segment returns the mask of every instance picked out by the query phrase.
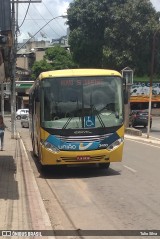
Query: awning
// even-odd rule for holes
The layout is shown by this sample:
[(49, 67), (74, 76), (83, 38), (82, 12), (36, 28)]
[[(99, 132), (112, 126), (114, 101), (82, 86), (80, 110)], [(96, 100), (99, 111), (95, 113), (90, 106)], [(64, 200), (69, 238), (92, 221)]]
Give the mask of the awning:
[[(139, 103), (144, 102), (149, 102), (149, 96), (131, 96), (130, 99), (131, 104), (132, 102), (137, 103), (135, 102)], [(153, 95), (152, 98), (152, 102), (160, 102), (160, 95), (155, 95), (157, 96)]]
[(30, 83), (16, 83), (16, 88), (19, 89), (19, 88), (22, 89), (26, 89), (27, 88), (28, 89), (34, 84)]

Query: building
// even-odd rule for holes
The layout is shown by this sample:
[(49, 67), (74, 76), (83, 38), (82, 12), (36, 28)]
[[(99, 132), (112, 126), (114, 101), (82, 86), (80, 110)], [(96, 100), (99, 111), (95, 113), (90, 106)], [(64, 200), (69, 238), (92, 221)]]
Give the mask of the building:
[[(45, 50), (54, 46), (48, 41), (43, 41), (45, 40), (37, 41), (32, 39), (31, 41), (26, 41), (26, 45), (25, 43), (21, 44), (18, 45), (17, 59), (16, 74), (16, 82), (17, 102), (17, 108), (19, 108), (28, 107), (29, 101), (28, 93), (33, 81), (31, 77), (31, 69), (35, 61), (38, 61), (43, 60), (45, 54)], [(64, 47), (68, 49), (68, 45), (62, 44), (62, 47)], [(19, 87), (18, 81), (22, 81)]]
[[(149, 107), (149, 101), (150, 83), (148, 82), (136, 82), (131, 86), (130, 97), (130, 104), (131, 110), (139, 110), (148, 109)], [(160, 81), (156, 81), (153, 83), (152, 90), (152, 114), (159, 114), (160, 116)]]

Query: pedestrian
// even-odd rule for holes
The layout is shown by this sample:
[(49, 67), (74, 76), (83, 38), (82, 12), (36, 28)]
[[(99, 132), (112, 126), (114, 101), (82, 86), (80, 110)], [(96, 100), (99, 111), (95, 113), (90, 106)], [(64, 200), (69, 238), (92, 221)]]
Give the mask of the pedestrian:
[(5, 125), (3, 121), (3, 117), (4, 116), (0, 115), (0, 135), (1, 147), (1, 151), (3, 151), (4, 143), (4, 135)]

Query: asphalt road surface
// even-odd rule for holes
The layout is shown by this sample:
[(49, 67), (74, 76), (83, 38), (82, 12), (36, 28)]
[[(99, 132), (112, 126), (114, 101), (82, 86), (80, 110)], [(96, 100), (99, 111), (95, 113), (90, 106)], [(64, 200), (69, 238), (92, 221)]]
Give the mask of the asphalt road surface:
[[(122, 163), (112, 163), (108, 170), (100, 169), (97, 167), (73, 167), (56, 169), (52, 167), (45, 171), (42, 170), (37, 162), (37, 159), (33, 157), (31, 144), (28, 129), (23, 129), (17, 126), (26, 147), (39, 189), (54, 229), (71, 229), (75, 230), (79, 229), (88, 230), (139, 230), (143, 232), (146, 230), (156, 230), (160, 229), (160, 168), (160, 146), (153, 145), (143, 142), (137, 140), (125, 139), (124, 154)], [(153, 129), (160, 130), (156, 127), (159, 123), (157, 119), (155, 125), (153, 124)], [(93, 235), (77, 237), (80, 238), (93, 238), (94, 234)], [(99, 234), (96, 238), (103, 238)], [(142, 238), (140, 235), (135, 238)], [(76, 238), (71, 236), (67, 238)], [(134, 238), (126, 236), (125, 238)], [(124, 238), (122, 236), (117, 238)], [(158, 238), (153, 236), (151, 238)]]

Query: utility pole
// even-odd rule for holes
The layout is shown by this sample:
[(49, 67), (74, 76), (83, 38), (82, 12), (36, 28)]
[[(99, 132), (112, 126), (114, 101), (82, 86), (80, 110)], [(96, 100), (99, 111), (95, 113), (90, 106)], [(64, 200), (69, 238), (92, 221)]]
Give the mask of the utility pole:
[[(53, 20), (60, 17), (65, 18), (67, 17), (65, 16), (59, 16), (55, 17), (50, 20), (37, 31), (34, 35), (17, 50), (17, 41), (18, 23), (18, 4), (21, 3), (39, 3), (43, 1), (41, 0), (18, 0), (11, 0), (12, 6), (12, 27), (13, 45), (11, 57), (11, 138), (15, 138), (17, 137), (16, 132), (16, 83), (15, 85), (16, 77), (16, 66), (17, 52), (32, 39), (32, 37), (33, 37), (38, 33)], [(15, 13), (15, 3), (16, 5), (16, 14)], [(15, 18), (15, 14), (16, 16)]]
[(16, 77), (16, 67), (17, 51), (17, 47), (18, 39), (17, 35), (18, 31), (18, 4), (21, 3), (37, 3), (42, 1), (40, 0), (30, 0), (26, 1), (18, 0), (11, 0), (12, 6), (12, 31), (13, 45), (11, 55), (11, 138), (13, 139), (17, 137), (16, 128), (16, 83), (15, 85)]
[(15, 10), (15, 5), (13, 1), (12, 3), (12, 33), (13, 43), (11, 55), (11, 137), (12, 139), (16, 138), (16, 114), (15, 116), (16, 108), (16, 97), (15, 84), (15, 80), (16, 62), (16, 54), (15, 56), (16, 50), (17, 39), (16, 28)]
[(150, 121), (151, 115), (151, 111), (152, 95), (152, 87), (153, 83), (154, 67), (155, 54), (156, 40), (156, 36), (160, 29), (159, 27), (155, 32), (153, 36), (152, 49), (151, 67), (150, 78), (150, 85), (149, 100), (148, 116), (148, 123), (147, 134), (147, 138), (149, 138), (150, 130), (150, 126), (151, 122)]
[(4, 119), (4, 84), (3, 86), (4, 82), (3, 80), (1, 83), (1, 114)]

